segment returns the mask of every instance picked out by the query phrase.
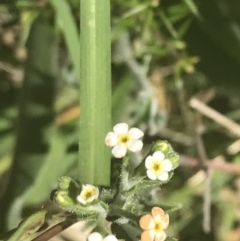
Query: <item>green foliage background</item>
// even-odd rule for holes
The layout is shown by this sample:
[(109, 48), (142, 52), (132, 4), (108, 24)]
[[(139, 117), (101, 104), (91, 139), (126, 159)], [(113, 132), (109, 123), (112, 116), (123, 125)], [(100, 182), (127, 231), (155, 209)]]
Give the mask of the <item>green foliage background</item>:
[[(174, 0), (170, 1), (146, 0), (111, 0), (112, 26), (112, 124), (124, 121), (145, 131), (144, 141), (148, 146), (156, 139), (167, 139), (181, 156), (181, 164), (170, 183), (161, 187), (161, 193), (157, 192), (151, 197), (154, 201), (158, 197), (165, 204), (182, 203), (182, 208), (170, 216), (169, 235), (187, 241), (197, 240), (216, 241), (239, 241), (240, 223), (240, 192), (239, 165), (239, 148), (229, 152), (229, 146), (238, 140), (238, 135), (222, 127), (214, 121), (199, 114), (189, 106), (189, 100), (197, 95), (202, 101), (236, 123), (240, 122), (240, 67), (240, 2), (236, 0)], [(78, 118), (81, 113), (78, 93), (80, 73), (79, 65), (80, 57), (79, 42), (80, 24), (79, 0), (53, 0), (47, 1), (9, 0), (0, 2), (0, 227), (1, 231), (16, 227), (22, 218), (43, 206), (51, 208), (49, 196), (59, 176), (68, 175), (77, 178), (78, 132)], [(210, 188), (204, 184), (205, 177), (204, 158), (199, 148), (199, 138), (210, 161), (219, 156), (231, 165), (236, 164), (234, 172), (226, 169), (212, 171)], [(202, 224), (207, 215), (203, 211), (204, 195), (211, 193), (211, 231), (207, 233), (203, 231)]]

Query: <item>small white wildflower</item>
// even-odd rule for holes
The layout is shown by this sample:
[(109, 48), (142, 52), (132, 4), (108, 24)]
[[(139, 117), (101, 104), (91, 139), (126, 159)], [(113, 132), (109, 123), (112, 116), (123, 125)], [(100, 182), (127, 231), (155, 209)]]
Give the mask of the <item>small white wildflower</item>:
[(80, 194), (80, 195), (77, 196), (77, 199), (81, 204), (86, 205), (87, 203), (91, 203), (92, 202), (96, 199), (98, 198), (99, 194), (99, 189), (96, 187), (92, 185), (88, 184), (82, 186), (82, 190)]
[(165, 159), (165, 155), (160, 151), (156, 151), (158, 152), (154, 152), (153, 155), (149, 155), (146, 159), (145, 162), (145, 166), (147, 169), (147, 175), (149, 179), (154, 180), (159, 179), (157, 180), (166, 181), (169, 177), (169, 173), (172, 169), (173, 167), (171, 162), (169, 159)]
[(101, 234), (97, 232), (95, 232), (91, 233), (88, 237), (88, 241), (118, 241), (118, 239), (113, 235), (107, 235), (104, 239)]
[(128, 149), (132, 152), (136, 152), (141, 150), (143, 146), (143, 142), (139, 139), (143, 137), (144, 133), (139, 129), (137, 128), (133, 128), (129, 129), (128, 124), (124, 123), (119, 123), (113, 127), (113, 132), (109, 132), (105, 138), (105, 142), (107, 146), (113, 147), (112, 152), (113, 156), (117, 158), (121, 158), (125, 156), (127, 152)]
[(169, 224), (169, 215), (164, 212), (164, 210), (158, 207), (153, 207), (151, 211), (151, 214), (147, 214), (141, 217), (139, 223), (141, 228), (144, 230), (141, 235), (141, 241), (163, 241), (166, 239), (167, 235), (165, 231), (168, 228)]

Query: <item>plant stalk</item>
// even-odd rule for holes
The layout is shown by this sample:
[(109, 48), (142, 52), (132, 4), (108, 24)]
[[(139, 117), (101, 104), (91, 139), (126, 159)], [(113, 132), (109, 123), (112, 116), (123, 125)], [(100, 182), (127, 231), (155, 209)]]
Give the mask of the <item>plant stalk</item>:
[(80, 28), (81, 32), (80, 39), (80, 49), (81, 53), (80, 60), (80, 105), (81, 109), (80, 126), (79, 170), (79, 179), (84, 183), (90, 183), (96, 185), (109, 185), (110, 179), (110, 150), (105, 145), (104, 140), (107, 133), (111, 127), (111, 55), (110, 28), (110, 0), (80, 0)]

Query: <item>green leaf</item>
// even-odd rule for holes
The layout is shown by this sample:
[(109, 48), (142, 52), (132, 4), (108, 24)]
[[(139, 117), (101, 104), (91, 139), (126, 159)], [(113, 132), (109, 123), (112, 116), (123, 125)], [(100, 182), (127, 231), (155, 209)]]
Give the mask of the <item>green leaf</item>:
[(169, 19), (165, 14), (163, 11), (159, 11), (161, 12), (159, 14), (162, 21), (166, 28), (169, 32), (173, 38), (177, 39), (178, 38), (178, 34), (174, 27)]
[(187, 20), (181, 24), (177, 30), (178, 34), (180, 37), (180, 38), (184, 38), (183, 37), (187, 32), (189, 29), (192, 22), (192, 21), (193, 20), (189, 19)]
[(167, 10), (167, 15), (172, 24), (180, 22), (183, 19), (188, 15), (189, 15), (189, 8), (184, 4), (181, 3), (179, 4), (170, 5)]
[[(66, 139), (64, 135), (55, 130), (55, 133), (52, 133), (51, 139), (51, 145), (49, 153), (46, 158), (46, 159), (37, 176), (33, 185), (28, 189), (26, 193), (22, 196), (24, 205), (29, 206), (40, 204), (48, 198), (51, 191), (53, 185), (57, 179), (65, 173), (72, 167), (75, 162), (75, 157), (71, 158), (66, 155), (66, 147), (67, 149)], [(48, 184), (43, 186), (43, 183)]]
[(199, 11), (197, 7), (193, 1), (194, 0), (184, 0), (185, 3), (191, 11), (195, 16), (199, 17), (200, 15)]
[(54, 115), (53, 104), (55, 89), (55, 82), (57, 73), (56, 62), (57, 55), (56, 48), (56, 38), (51, 19), (48, 12), (40, 12), (38, 16), (34, 21), (31, 28), (27, 44), (28, 56), (25, 65), (25, 75), (19, 98), (19, 113), (17, 129), (16, 147), (15, 148), (10, 180), (6, 193), (1, 201), (0, 210), (1, 221), (0, 225), (1, 229), (7, 223), (6, 218), (15, 221), (10, 228), (16, 227), (20, 211), (11, 217), (6, 212), (15, 199), (17, 199), (31, 186), (43, 164), (49, 147), (49, 139), (47, 134), (53, 121)]
[(233, 226), (236, 218), (236, 214), (238, 209), (236, 204), (233, 204), (232, 201), (228, 200), (230, 201), (225, 201), (217, 202), (217, 206), (219, 209), (221, 213), (220, 216), (225, 218), (220, 218), (219, 222), (218, 224), (220, 229), (219, 232), (219, 237), (223, 238), (227, 238), (227, 234), (231, 232)]
[(17, 228), (8, 232), (4, 234), (0, 234), (0, 240), (3, 241), (30, 241), (35, 240), (35, 239), (48, 231), (50, 231), (50, 235), (48, 236), (52, 237), (52, 232), (51, 228), (58, 225), (59, 226), (55, 232), (58, 233), (60, 227), (60, 231), (67, 227), (65, 226), (67, 225), (69, 226), (77, 221), (76, 217), (72, 215), (68, 215), (61, 213), (53, 214), (49, 213), (48, 214), (46, 210), (42, 210), (33, 214), (27, 218), (22, 221)]
[(127, 18), (132, 17), (140, 13), (150, 7), (150, 6), (149, 2), (148, 4), (144, 3), (146, 4), (139, 4), (133, 8), (129, 10), (122, 15), (121, 19), (123, 19)]
[(70, 177), (66, 176), (62, 176), (64, 177), (60, 177), (58, 181), (58, 189), (63, 190), (73, 189), (70, 187), (72, 186), (77, 190), (81, 190), (81, 186), (79, 182), (76, 181)]
[(0, 160), (0, 176), (1, 176), (7, 171), (10, 169), (12, 162), (12, 157), (9, 155), (5, 155), (7, 156), (3, 156)]
[(148, 180), (144, 180), (140, 181), (131, 188), (128, 190), (123, 192), (123, 195), (127, 197), (132, 196), (138, 193), (139, 192), (143, 191), (141, 190), (152, 188), (160, 186), (160, 185), (168, 182), (168, 180), (163, 182), (163, 181), (158, 180), (154, 180), (146, 179)]
[(128, 224), (119, 224), (114, 222), (111, 226), (112, 233), (114, 233), (118, 239), (124, 239), (126, 241), (138, 241), (139, 239), (140, 238), (136, 238), (141, 235), (141, 230), (136, 228), (131, 225), (127, 223)]
[(131, 220), (137, 224), (138, 224), (139, 220), (139, 216), (133, 213), (126, 210), (122, 209), (115, 205), (111, 205), (110, 208), (110, 210), (108, 214), (110, 217), (113, 216), (117, 218), (122, 217), (123, 219), (123, 217), (127, 219)]
[(40, 211), (32, 215), (25, 220), (21, 222), (16, 230), (11, 236), (11, 237), (6, 240), (7, 241), (28, 241), (32, 240), (31, 236), (38, 230), (39, 230), (42, 225), (44, 224), (47, 211), (43, 210), (44, 211)]
[(239, 64), (240, 60), (240, 38), (239, 31), (240, 33), (240, 28), (239, 24), (231, 19), (226, 13), (223, 7), (221, 7), (221, 4), (217, 4), (214, 2), (210, 2), (206, 0), (203, 0), (199, 7), (199, 11), (201, 15), (201, 18), (198, 23), (203, 31), (210, 36), (213, 41), (223, 50), (230, 56), (234, 58)]
[(66, 43), (69, 53), (71, 57), (78, 81), (80, 81), (80, 45), (79, 34), (77, 28), (76, 23), (73, 17), (68, 1), (64, 0), (51, 0), (50, 2), (55, 10), (57, 15), (57, 21), (64, 35)]

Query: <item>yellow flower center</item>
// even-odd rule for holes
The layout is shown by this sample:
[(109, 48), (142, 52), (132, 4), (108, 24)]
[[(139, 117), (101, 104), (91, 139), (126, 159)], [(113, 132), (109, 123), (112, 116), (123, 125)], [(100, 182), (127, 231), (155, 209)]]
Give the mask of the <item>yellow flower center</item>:
[(130, 136), (127, 134), (122, 134), (118, 136), (118, 140), (119, 144), (127, 144), (130, 140)]
[(158, 161), (153, 161), (152, 168), (154, 171), (155, 172), (160, 172), (162, 169), (162, 164)]
[(95, 194), (95, 190), (91, 189), (87, 189), (87, 191), (86, 189), (83, 195), (84, 199), (86, 200), (93, 196)]
[(163, 230), (163, 226), (161, 222), (156, 222), (154, 228), (155, 232), (161, 232)]

